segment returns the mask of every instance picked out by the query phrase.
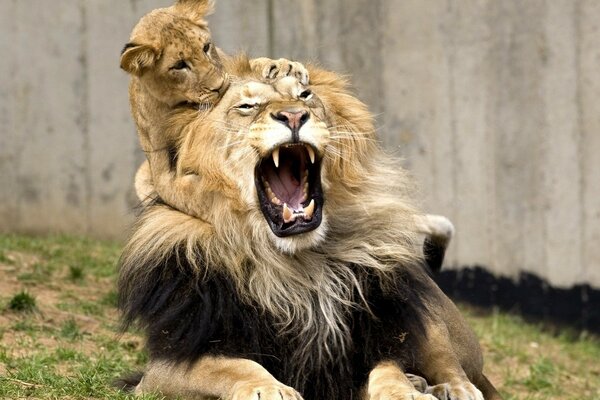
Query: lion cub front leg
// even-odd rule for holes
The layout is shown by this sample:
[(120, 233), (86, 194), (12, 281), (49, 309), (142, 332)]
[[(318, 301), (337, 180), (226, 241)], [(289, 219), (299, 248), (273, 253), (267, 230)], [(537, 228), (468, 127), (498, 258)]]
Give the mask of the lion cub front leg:
[(302, 85), (307, 85), (309, 81), (309, 73), (302, 63), (292, 61), (282, 58), (275, 60), (264, 57), (254, 59), (250, 60), (250, 63), (252, 70), (260, 74), (262, 78), (272, 81), (283, 77), (290, 76), (296, 77)]
[(435, 400), (435, 397), (429, 394), (425, 394), (418, 391), (397, 364), (391, 361), (386, 361), (380, 363), (370, 372), (366, 390), (366, 398), (363, 400)]
[(188, 399), (207, 400), (216, 398), (226, 400), (302, 400), (301, 395), (294, 389), (279, 382), (261, 365), (249, 359), (207, 356), (200, 359), (191, 365), (187, 363), (179, 364), (166, 361), (154, 361), (150, 363), (141, 381), (134, 390), (136, 395), (159, 393), (168, 398), (182, 397)]

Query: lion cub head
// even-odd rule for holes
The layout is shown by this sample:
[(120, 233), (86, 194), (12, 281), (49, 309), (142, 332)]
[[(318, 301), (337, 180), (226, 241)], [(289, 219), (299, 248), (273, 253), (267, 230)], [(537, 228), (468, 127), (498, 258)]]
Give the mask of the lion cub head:
[(138, 77), (151, 96), (170, 107), (181, 105), (209, 103), (216, 101), (227, 86), (227, 78), (215, 46), (211, 42), (211, 36), (204, 17), (213, 11), (213, 0), (180, 0), (174, 5), (167, 8), (156, 9), (143, 17), (134, 28), (129, 41), (125, 46), (122, 53), (120, 63), (121, 68), (134, 76)]

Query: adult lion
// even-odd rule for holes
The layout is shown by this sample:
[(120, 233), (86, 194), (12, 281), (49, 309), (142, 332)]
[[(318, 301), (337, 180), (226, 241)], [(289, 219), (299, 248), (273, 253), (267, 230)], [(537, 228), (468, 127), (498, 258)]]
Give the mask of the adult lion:
[[(150, 363), (135, 393), (158, 391), (169, 397), (270, 400), (309, 399), (431, 399), (483, 399), (499, 399), (497, 392), (482, 374), (482, 359), (478, 342), (450, 300), (439, 289), (423, 269), (415, 222), (418, 212), (410, 201), (411, 184), (400, 166), (377, 146), (372, 118), (365, 106), (348, 92), (345, 81), (335, 74), (310, 67), (311, 87), (304, 87), (293, 78), (285, 78), (269, 85), (249, 79), (234, 83), (214, 109), (200, 118), (193, 112), (183, 117), (192, 120), (177, 161), (179, 172), (199, 175), (203, 207), (195, 211), (196, 219), (159, 203), (146, 206), (125, 249), (120, 264), (119, 297), (126, 324), (137, 323), (146, 332)], [(404, 373), (422, 374), (432, 385), (425, 394), (418, 392)], [(243, 64), (238, 76), (249, 74), (247, 63)]]

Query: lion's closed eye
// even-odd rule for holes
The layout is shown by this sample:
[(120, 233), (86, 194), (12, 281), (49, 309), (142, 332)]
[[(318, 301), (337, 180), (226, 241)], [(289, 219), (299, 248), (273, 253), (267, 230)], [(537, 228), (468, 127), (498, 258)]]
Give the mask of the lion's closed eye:
[(258, 109), (260, 105), (257, 103), (241, 103), (234, 107), (235, 110), (240, 114), (244, 116), (247, 116), (253, 114)]
[(173, 70), (178, 70), (189, 69), (189, 65), (183, 60), (179, 60), (168, 69)]

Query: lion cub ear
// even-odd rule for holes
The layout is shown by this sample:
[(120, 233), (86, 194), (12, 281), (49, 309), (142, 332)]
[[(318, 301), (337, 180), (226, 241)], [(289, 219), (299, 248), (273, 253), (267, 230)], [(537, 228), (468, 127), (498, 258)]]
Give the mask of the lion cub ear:
[(205, 24), (204, 17), (210, 15), (214, 12), (215, 2), (214, 0), (177, 0), (175, 7), (180, 13), (186, 16), (193, 21), (198, 23)]
[(145, 70), (153, 66), (156, 61), (157, 57), (156, 51), (150, 45), (142, 45), (134, 43), (127, 43), (123, 49), (121, 54), (120, 67), (128, 73), (139, 76), (142, 75)]

